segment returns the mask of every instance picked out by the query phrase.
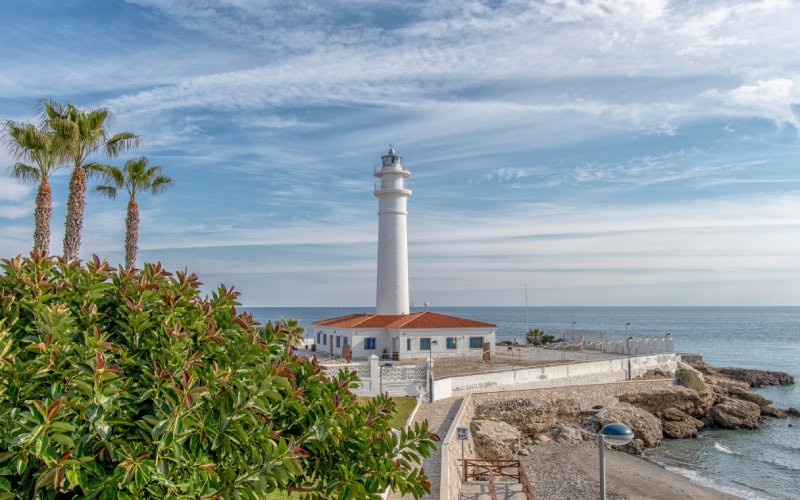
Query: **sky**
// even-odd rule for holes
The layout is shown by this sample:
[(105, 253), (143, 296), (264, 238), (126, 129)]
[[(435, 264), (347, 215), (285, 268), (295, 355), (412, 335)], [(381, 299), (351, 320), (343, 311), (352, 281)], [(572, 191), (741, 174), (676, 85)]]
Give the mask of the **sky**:
[[(378, 221), (372, 171), (392, 143), (412, 172), (408, 222), (411, 302), (419, 304), (522, 306), (526, 283), (530, 305), (800, 305), (800, 3), (787, 0), (537, 0), (324, 0), (2, 0), (0, 10), (0, 119), (35, 120), (38, 100), (47, 98), (88, 108), (108, 107), (113, 115), (112, 130), (139, 133), (142, 146), (115, 159), (95, 158), (115, 165), (144, 154), (175, 180), (175, 188), (159, 198), (141, 198), (140, 261), (161, 261), (169, 268), (195, 271), (209, 290), (220, 283), (236, 286), (248, 306), (370, 306), (374, 305)], [(0, 255), (9, 256), (30, 251), (35, 188), (0, 175)], [(125, 200), (110, 201), (88, 194), (81, 257), (96, 254), (118, 264), (123, 258)], [(69, 169), (55, 175), (52, 253), (60, 253)], [(0, 147), (0, 170), (15, 161)]]

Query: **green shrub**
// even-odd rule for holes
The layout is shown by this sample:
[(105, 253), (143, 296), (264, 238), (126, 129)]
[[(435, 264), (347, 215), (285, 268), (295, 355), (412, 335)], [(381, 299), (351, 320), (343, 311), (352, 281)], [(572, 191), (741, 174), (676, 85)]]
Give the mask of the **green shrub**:
[(693, 370), (683, 367), (676, 369), (676, 379), (679, 384), (699, 392), (704, 392), (707, 388), (704, 382), (699, 374)]
[(526, 340), (528, 345), (539, 346), (555, 342), (555, 337), (551, 335), (546, 335), (544, 330), (537, 328), (532, 328), (527, 332), (526, 336)]
[(237, 312), (237, 293), (222, 286), (209, 297), (200, 295), (197, 276), (183, 272), (169, 274), (158, 264), (148, 264), (140, 271), (117, 271), (97, 259), (84, 265), (34, 256), (3, 260), (0, 295), (0, 497), (61, 498), (92, 496), (99, 498), (264, 498), (269, 491), (288, 490), (310, 491), (311, 498), (371, 498), (388, 487), (419, 497), (431, 487), (417, 464), (435, 448), (435, 437), (422, 424), (396, 435), (389, 429), (395, 403), (382, 397), (360, 405), (350, 390), (356, 375), (349, 373), (327, 374), (315, 361), (295, 356), (290, 346), (294, 332), (280, 323), (259, 329), (250, 315)]

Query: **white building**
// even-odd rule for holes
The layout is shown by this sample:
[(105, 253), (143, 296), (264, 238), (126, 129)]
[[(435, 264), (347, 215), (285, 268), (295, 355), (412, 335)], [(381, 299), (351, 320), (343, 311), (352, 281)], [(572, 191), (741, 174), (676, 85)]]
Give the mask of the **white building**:
[(391, 148), (382, 158), (381, 166), (374, 171), (374, 176), (380, 179), (375, 186), (374, 194), (379, 200), (379, 211), (376, 304), (376, 314), (357, 314), (321, 320), (313, 323), (317, 351), (341, 355), (345, 345), (349, 345), (352, 356), (357, 358), (375, 355), (396, 359), (424, 357), (430, 355), (488, 350), (494, 351), (496, 325), (426, 311), (410, 314), (409, 303), (407, 230), (407, 201), (412, 192), (404, 186), (404, 180), (412, 174), (402, 165), (402, 157)]

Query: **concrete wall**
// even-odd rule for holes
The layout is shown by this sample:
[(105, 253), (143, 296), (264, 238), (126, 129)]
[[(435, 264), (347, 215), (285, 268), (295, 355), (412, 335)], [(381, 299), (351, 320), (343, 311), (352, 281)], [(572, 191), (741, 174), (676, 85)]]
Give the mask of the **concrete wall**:
[(385, 393), (391, 396), (414, 396), (419, 397), (427, 392), (427, 378), (428, 374), (427, 363), (387, 367), (381, 366), (386, 363), (374, 355), (365, 361), (357, 361), (349, 363), (333, 362), (323, 362), (322, 366), (333, 375), (342, 369), (356, 372), (359, 377), (358, 385), (353, 391), (356, 395), (368, 397), (375, 396), (381, 393)]
[(618, 382), (633, 378), (650, 370), (657, 369), (672, 373), (677, 369), (677, 356), (673, 353), (665, 354), (638, 356), (627, 358), (622, 358), (511, 370), (497, 372), (463, 375), (439, 379), (434, 382), (434, 400), (463, 395), (469, 392), (479, 392), (491, 388), (500, 388), (528, 389), (581, 384)]

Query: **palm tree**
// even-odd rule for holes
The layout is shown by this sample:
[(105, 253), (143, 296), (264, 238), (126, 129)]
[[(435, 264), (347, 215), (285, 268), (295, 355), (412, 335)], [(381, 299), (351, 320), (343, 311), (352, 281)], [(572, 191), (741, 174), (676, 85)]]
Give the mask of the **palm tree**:
[(43, 117), (49, 125), (64, 141), (67, 155), (73, 164), (73, 170), (70, 178), (63, 250), (65, 260), (74, 260), (78, 256), (84, 212), (87, 173), (102, 169), (103, 165), (96, 163), (85, 163), (88, 157), (102, 148), (109, 157), (115, 157), (124, 150), (138, 146), (139, 140), (138, 136), (128, 132), (117, 133), (109, 137), (109, 109), (101, 108), (88, 111), (80, 110), (70, 103), (65, 106), (52, 101), (43, 101)]
[(95, 191), (111, 199), (115, 199), (119, 189), (127, 191), (129, 198), (126, 221), (125, 256), (125, 265), (127, 269), (134, 267), (138, 248), (139, 211), (136, 196), (140, 192), (149, 191), (151, 195), (157, 196), (173, 185), (173, 180), (165, 175), (160, 166), (150, 166), (147, 158), (143, 156), (126, 161), (123, 169), (107, 165), (101, 167), (100, 171), (107, 184), (95, 186)]
[(64, 165), (65, 159), (62, 143), (55, 132), (45, 126), (38, 128), (32, 124), (12, 121), (5, 122), (4, 133), (4, 140), (12, 153), (19, 161), (11, 169), (11, 176), (22, 182), (39, 182), (35, 203), (34, 220), (33, 251), (49, 254), (50, 230), (50, 225), (52, 210), (52, 195), (49, 178), (52, 173)]

